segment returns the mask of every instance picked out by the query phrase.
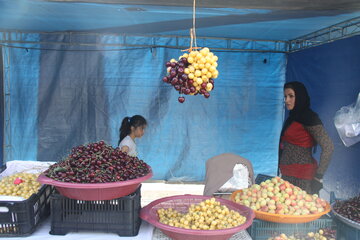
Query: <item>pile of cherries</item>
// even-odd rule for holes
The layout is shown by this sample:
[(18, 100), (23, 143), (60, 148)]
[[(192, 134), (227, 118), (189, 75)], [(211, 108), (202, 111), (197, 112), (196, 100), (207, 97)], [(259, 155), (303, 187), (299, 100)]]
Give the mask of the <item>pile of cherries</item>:
[(360, 194), (359, 196), (351, 198), (347, 200), (343, 201), (337, 201), (334, 205), (333, 210), (337, 213), (348, 219), (360, 224)]
[(76, 183), (105, 183), (130, 180), (145, 176), (149, 173), (149, 166), (144, 161), (139, 159), (136, 157), (132, 157), (121, 151), (118, 147), (114, 148), (103, 141), (92, 143), (85, 145), (81, 145), (73, 148), (68, 156), (63, 160), (50, 166), (45, 172), (46, 176), (58, 181)]

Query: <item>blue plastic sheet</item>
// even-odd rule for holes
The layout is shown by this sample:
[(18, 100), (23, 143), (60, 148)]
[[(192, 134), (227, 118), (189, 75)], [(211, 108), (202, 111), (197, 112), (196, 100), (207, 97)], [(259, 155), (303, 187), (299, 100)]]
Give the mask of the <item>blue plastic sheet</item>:
[[(186, 96), (186, 103), (180, 104), (177, 100), (179, 95), (170, 85), (163, 83), (161, 79), (166, 73), (165, 62), (182, 54), (181, 50), (158, 48), (138, 48), (113, 51), (78, 51), (73, 47), (57, 45), (55, 50), (11, 49), (11, 87), (16, 94), (11, 98), (12, 107), (11, 126), (13, 133), (11, 139), (12, 159), (48, 161), (58, 161), (70, 151), (71, 147), (102, 139), (115, 147), (118, 140), (118, 130), (123, 117), (138, 114), (142, 115), (149, 121), (144, 137), (137, 140), (139, 157), (152, 166), (154, 173), (154, 179), (196, 181), (203, 181), (205, 174), (205, 160), (222, 153), (230, 152), (240, 155), (252, 161), (256, 173), (275, 174), (277, 167), (277, 150), (283, 112), (282, 89), (285, 79), (285, 54), (273, 53), (227, 52), (214, 52), (219, 58), (219, 78), (215, 80), (215, 87), (209, 99), (199, 96)], [(64, 36), (60, 35), (47, 40), (42, 36), (40, 41), (61, 40)]]

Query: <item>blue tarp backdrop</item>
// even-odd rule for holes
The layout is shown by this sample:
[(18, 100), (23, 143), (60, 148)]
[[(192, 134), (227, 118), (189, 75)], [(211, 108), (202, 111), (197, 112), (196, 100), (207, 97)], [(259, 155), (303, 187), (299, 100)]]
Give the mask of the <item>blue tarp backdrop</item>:
[[(350, 38), (327, 44), (317, 47), (289, 54), (286, 73), (286, 77), (287, 81), (300, 81), (305, 84), (311, 97), (311, 105), (314, 111), (318, 113), (334, 144), (335, 148), (330, 166), (325, 176), (325, 186), (327, 190), (336, 192), (337, 197), (343, 197), (354, 196), (360, 193), (360, 189), (358, 186), (360, 179), (359, 157), (360, 153), (360, 142), (350, 147), (345, 147), (340, 138), (337, 132), (333, 121), (336, 113), (341, 107), (349, 105), (355, 102), (360, 91), (360, 35)], [(319, 154), (320, 149), (316, 152)]]
[[(177, 101), (178, 93), (160, 79), (166, 74), (165, 62), (182, 54), (179, 49), (153, 48), (136, 48), (111, 51), (96, 49), (79, 51), (79, 47), (57, 45), (50, 50), (6, 48), (10, 58), (9, 74), (11, 89), (11, 147), (12, 159), (48, 161), (57, 161), (64, 157), (74, 146), (103, 139), (115, 147), (118, 140), (118, 130), (123, 117), (141, 114), (149, 121), (144, 138), (138, 139), (139, 157), (152, 166), (154, 173), (154, 179), (200, 181), (204, 180), (206, 160), (221, 153), (230, 152), (240, 155), (252, 161), (255, 172), (275, 175), (276, 171), (278, 140), (283, 118), (283, 104), (282, 87), (285, 80), (286, 55), (281, 53), (221, 52), (214, 52), (219, 58), (219, 77), (215, 82), (215, 88), (209, 99), (199, 96), (187, 96), (185, 103), (181, 104)], [(54, 36), (32, 34), (33, 41), (60, 41), (66, 37), (60, 34)], [(44, 49), (48, 46), (38, 45)]]

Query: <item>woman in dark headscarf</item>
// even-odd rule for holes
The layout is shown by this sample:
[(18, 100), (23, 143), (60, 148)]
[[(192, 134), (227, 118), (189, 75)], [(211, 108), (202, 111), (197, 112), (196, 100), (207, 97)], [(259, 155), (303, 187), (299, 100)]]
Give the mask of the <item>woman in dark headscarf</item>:
[[(290, 111), (289, 116), (285, 122), (281, 133), (279, 157), (279, 168), (282, 174), (282, 178), (310, 193), (318, 193), (322, 186), (322, 179), (324, 174), (328, 167), (334, 147), (332, 142), (321, 122), (317, 114), (310, 109), (310, 98), (304, 85), (299, 82), (289, 82), (284, 85), (284, 96), (286, 107)], [(319, 165), (312, 155), (312, 148), (318, 144), (322, 149)]]

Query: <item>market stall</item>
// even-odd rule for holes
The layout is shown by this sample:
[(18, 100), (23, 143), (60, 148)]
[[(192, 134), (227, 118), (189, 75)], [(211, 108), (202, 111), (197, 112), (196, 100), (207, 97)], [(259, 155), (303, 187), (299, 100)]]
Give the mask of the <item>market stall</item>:
[[(317, 3), (279, 1), (274, 5), (255, 1), (251, 4), (226, 1), (220, 6), (215, 1), (170, 3), (140, 1), (136, 3), (97, 0), (80, 2), (72, 1), (19, 1), (1, 0), (0, 16), (1, 46), (1, 90), (2, 151), (0, 163), (0, 238), (27, 239), (50, 238), (62, 239), (87, 238), (177, 240), (299, 239), (360, 240), (360, 218), (358, 156), (360, 152), (358, 138), (360, 134), (357, 99), (360, 89), (358, 66), (360, 62), (360, 7), (356, 1)], [(324, 173), (315, 172), (320, 161), (311, 163), (309, 181), (319, 177), (320, 194), (310, 192), (291, 183), (284, 168), (278, 174), (279, 141), (285, 116), (284, 91), (284, 83), (302, 81), (312, 98), (311, 107), (319, 116), (309, 126), (315, 122), (325, 129), (330, 148)], [(171, 196), (157, 199), (146, 205), (141, 205), (141, 183), (150, 179), (174, 182), (201, 182), (205, 179), (207, 159), (229, 153), (247, 160), (245, 165), (237, 161), (225, 170), (228, 179), (220, 178), (221, 164), (214, 171), (226, 192), (215, 189), (211, 194)], [(140, 135), (127, 134), (138, 146), (139, 158), (121, 147), (122, 119), (135, 129), (130, 116), (145, 115)], [(324, 151), (312, 151), (321, 138), (310, 139), (308, 155), (320, 160)], [(346, 122), (353, 129), (343, 134), (352, 140), (350, 147), (339, 130), (346, 123), (340, 119), (352, 119)], [(349, 114), (353, 116), (340, 118), (339, 114)], [(314, 120), (312, 110), (307, 119)]]

